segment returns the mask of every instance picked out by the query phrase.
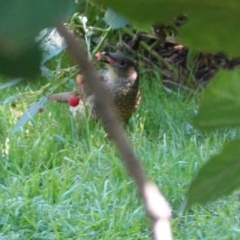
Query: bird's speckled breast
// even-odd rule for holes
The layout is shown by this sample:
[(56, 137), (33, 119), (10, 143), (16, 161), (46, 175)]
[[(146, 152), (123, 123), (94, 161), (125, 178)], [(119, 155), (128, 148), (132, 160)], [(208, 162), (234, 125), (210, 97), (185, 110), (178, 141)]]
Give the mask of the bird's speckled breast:
[(107, 90), (109, 91), (113, 98), (114, 102), (119, 110), (120, 112), (121, 118), (125, 121), (129, 119), (139, 103), (140, 99), (139, 88), (139, 83), (138, 78), (136, 79), (117, 77), (113, 78), (108, 76), (108, 71), (104, 76), (104, 84)]

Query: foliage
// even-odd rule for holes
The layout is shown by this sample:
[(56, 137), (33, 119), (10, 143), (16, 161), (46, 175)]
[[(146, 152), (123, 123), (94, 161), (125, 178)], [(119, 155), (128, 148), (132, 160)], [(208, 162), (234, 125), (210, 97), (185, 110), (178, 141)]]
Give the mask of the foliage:
[(226, 127), (240, 127), (240, 111), (239, 113), (240, 106), (240, 97), (239, 93), (240, 89), (240, 83), (239, 78), (240, 74), (240, 70), (236, 70), (231, 72), (227, 71), (222, 71), (217, 74), (213, 80), (209, 83), (208, 87), (202, 96), (198, 112), (198, 114), (194, 120), (195, 124), (200, 128), (205, 129), (210, 129)]
[[(179, 41), (197, 49), (223, 52), (235, 57), (240, 55), (238, 43), (235, 39), (239, 39), (239, 26), (240, 2), (236, 0), (222, 1), (187, 1), (158, 1), (142, 0), (136, 1), (96, 0), (95, 3), (104, 4), (105, 8), (101, 5), (96, 5), (100, 12), (90, 15), (89, 20), (94, 19), (102, 26), (100, 39), (109, 37), (112, 33), (111, 28), (118, 28), (130, 22), (145, 29), (153, 23), (164, 22), (183, 13), (189, 16), (189, 21), (179, 34)], [(41, 29), (51, 27), (71, 16), (76, 7), (82, 10), (71, 18), (70, 27), (81, 25), (78, 30), (83, 31), (88, 51), (93, 53), (102, 47), (103, 41), (94, 40), (94, 32), (81, 18), (85, 11), (96, 11), (90, 7), (93, 3), (89, 1), (79, 1), (79, 6), (75, 5), (73, 0), (49, 1), (45, 0), (31, 1), (25, 0), (20, 2), (16, 0), (1, 1), (0, 6), (0, 72), (15, 77), (30, 77), (40, 72), (41, 56), (42, 51), (34, 40)], [(198, 115), (195, 119), (196, 126), (205, 129), (234, 126), (239, 126), (239, 95), (240, 89), (239, 80), (240, 74), (238, 70), (232, 73), (221, 72), (206, 89), (201, 101)], [(236, 173), (240, 154), (237, 141), (227, 144), (220, 153), (212, 157), (209, 161), (199, 172), (192, 184), (188, 193), (188, 207), (197, 202), (205, 202), (231, 192), (238, 187), (239, 177)], [(101, 21), (105, 14), (105, 22), (112, 27), (110, 28)], [(52, 74), (58, 81), (63, 72), (57, 75)], [(4, 103), (19, 98), (17, 94), (10, 99)], [(17, 84), (19, 80), (15, 80), (8, 84)], [(228, 185), (221, 186), (222, 181), (226, 181)], [(66, 83), (71, 77), (61, 81)], [(37, 108), (33, 108), (32, 113), (37, 112)], [(118, 11), (119, 16), (111, 11)], [(1, 84), (0, 89), (7, 86)], [(72, 76), (76, 69), (71, 70)], [(202, 190), (210, 186), (207, 191)], [(59, 66), (54, 70), (60, 70)], [(42, 105), (36, 104), (38, 108)], [(236, 177), (232, 178), (231, 173)], [(207, 176), (209, 180), (204, 180)], [(105, 11), (109, 7), (114, 10), (109, 9)], [(48, 67), (43, 69), (47, 71)]]
[[(199, 1), (191, 2), (187, 1), (175, 2), (163, 2), (158, 4), (154, 1), (121, 1), (121, 4), (117, 1), (100, 0), (100, 2), (120, 11), (132, 20), (144, 23), (149, 23), (166, 21), (182, 13), (186, 14), (189, 18), (189, 22), (180, 32), (179, 40), (192, 47), (210, 51), (219, 51), (227, 53), (233, 56), (239, 56), (240, 54), (237, 41), (232, 41), (233, 37), (238, 40), (238, 34), (237, 30), (239, 23), (236, 22), (234, 16), (239, 15), (240, 9), (240, 3), (234, 0), (223, 3), (219, 3), (219, 1)], [(239, 97), (240, 87), (239, 83), (240, 71), (235, 71), (231, 73), (221, 71), (207, 88), (202, 98), (198, 114), (195, 121), (196, 125), (202, 128), (209, 129), (219, 127), (239, 126), (240, 119), (239, 110)], [(239, 186), (238, 173), (233, 180), (231, 173), (237, 171), (236, 165), (232, 163), (233, 159), (237, 163), (240, 158), (240, 153), (238, 149), (233, 147), (237, 143), (232, 143), (225, 147), (222, 153), (210, 159), (208, 164), (205, 165), (191, 185), (188, 194), (188, 207), (197, 202), (205, 202), (214, 199), (232, 191)], [(227, 181), (227, 187), (223, 188), (220, 182)], [(218, 159), (220, 166), (215, 168), (216, 159)], [(208, 187), (208, 191), (203, 191), (203, 187)], [(137, 9), (137, 11), (132, 11), (132, 9)], [(230, 157), (232, 153), (234, 157)], [(129, 8), (129, 3), (132, 8)], [(227, 170), (224, 167), (228, 166)], [(208, 179), (203, 181), (206, 177)]]
[(233, 56), (240, 56), (240, 50), (237, 41), (233, 41), (233, 39), (240, 39), (238, 28), (240, 24), (238, 17), (240, 13), (240, 2), (236, 0), (224, 1), (220, 2), (216, 0), (209, 1), (205, 0), (191, 1), (187, 0), (179, 1), (157, 1), (153, 0), (149, 1), (145, 0), (141, 0), (137, 1), (133, 0), (124, 0), (120, 1), (116, 0), (95, 0), (113, 8), (113, 10), (120, 12), (130, 19), (146, 24), (147, 23), (150, 25), (156, 22), (163, 22), (175, 17), (183, 13), (189, 16), (190, 21), (189, 22), (180, 33), (180, 40), (189, 46), (207, 51), (219, 51), (224, 52)]
[(72, 0), (59, 0), (55, 1), (41, 0), (32, 1), (26, 0), (22, 1), (14, 0), (8, 1), (0, 1), (0, 34), (1, 36), (0, 41), (1, 45), (0, 54), (0, 73), (18, 77), (30, 77), (40, 73), (39, 68), (41, 57), (41, 52), (37, 43), (33, 40), (41, 29), (48, 27), (53, 27), (60, 21), (66, 20), (67, 18), (71, 16), (74, 5)]
[[(232, 72), (221, 72), (214, 78), (205, 91), (201, 99), (198, 113), (194, 120), (195, 125), (200, 128), (205, 130), (227, 127), (239, 127), (240, 123), (240, 117), (239, 110), (240, 106), (239, 101), (239, 96), (240, 86), (239, 81), (240, 73), (239, 69)], [(191, 184), (188, 194), (188, 207), (197, 202), (205, 203), (210, 200), (212, 200), (230, 193), (234, 190), (239, 188), (240, 183), (239, 168), (240, 161), (239, 144), (240, 144), (239, 139), (226, 144), (220, 153), (214, 156), (205, 164)]]
[(113, 29), (117, 29), (125, 26), (130, 23), (129, 22), (127, 19), (116, 13), (110, 8), (108, 8), (105, 13), (104, 18), (105, 22)]
[(222, 151), (218, 154), (210, 158), (210, 160), (202, 167), (197, 176), (190, 186), (188, 193), (188, 200), (187, 205), (190, 206), (196, 202), (200, 203), (204, 203), (207, 201), (214, 200), (227, 194), (232, 193), (232, 191), (239, 187), (240, 183), (239, 173), (240, 171), (240, 162), (239, 153), (238, 149), (240, 144), (240, 140), (235, 140), (225, 145)]

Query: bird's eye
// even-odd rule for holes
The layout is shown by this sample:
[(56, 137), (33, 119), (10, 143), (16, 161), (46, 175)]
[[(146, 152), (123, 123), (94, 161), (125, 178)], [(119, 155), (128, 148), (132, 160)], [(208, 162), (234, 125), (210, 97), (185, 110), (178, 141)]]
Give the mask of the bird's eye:
[(121, 60), (118, 62), (120, 66), (123, 66), (127, 63), (123, 60)]

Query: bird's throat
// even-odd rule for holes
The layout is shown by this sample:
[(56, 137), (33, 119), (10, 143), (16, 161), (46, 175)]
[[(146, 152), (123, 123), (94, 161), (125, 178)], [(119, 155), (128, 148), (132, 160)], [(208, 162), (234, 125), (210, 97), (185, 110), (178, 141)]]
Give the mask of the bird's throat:
[(128, 79), (134, 82), (138, 79), (138, 72), (132, 67), (128, 69), (127, 74)]

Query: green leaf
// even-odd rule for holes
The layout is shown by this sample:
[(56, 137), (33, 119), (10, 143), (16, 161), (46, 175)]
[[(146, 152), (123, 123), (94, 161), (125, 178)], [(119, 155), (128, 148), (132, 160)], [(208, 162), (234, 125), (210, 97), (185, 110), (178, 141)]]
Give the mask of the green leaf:
[(4, 84), (0, 85), (0, 90), (13, 86), (20, 82), (22, 79), (20, 78), (15, 79), (11, 80)]
[(235, 190), (240, 187), (240, 154), (239, 150), (240, 144), (240, 140), (236, 140), (227, 144), (226, 144), (220, 153), (214, 156), (201, 168), (196, 177), (192, 182), (188, 191), (187, 196), (187, 207), (191, 207), (194, 203), (205, 203), (208, 201), (216, 199), (223, 196), (231, 193)]
[(200, 49), (204, 51), (212, 51), (216, 52), (220, 51), (225, 53), (234, 57), (240, 57), (240, 50), (237, 46), (233, 39), (238, 39), (240, 36), (240, 32), (236, 30), (239, 28), (240, 21), (239, 17), (240, 11), (240, 2), (236, 0), (225, 1), (225, 2), (216, 0), (212, 1), (202, 1), (198, 0), (198, 4), (196, 4), (196, 9), (189, 12), (190, 20), (188, 24), (180, 31), (179, 38), (183, 44), (185, 44), (190, 47), (194, 47)]
[(104, 17), (104, 21), (113, 29), (117, 29), (127, 25), (129, 24), (129, 22), (126, 18), (121, 15), (118, 14), (110, 8), (109, 7), (105, 13)]
[(132, 19), (141, 22), (147, 22), (152, 23), (156, 21), (168, 20), (169, 18), (174, 17), (182, 12), (184, 7), (188, 7), (184, 10), (191, 9), (193, 4), (190, 0), (186, 1), (175, 1), (171, 0), (167, 1), (153, 0), (137, 0), (139, 1), (131, 0), (124, 0), (120, 1), (116, 0), (95, 0), (98, 2), (110, 7), (115, 11), (122, 14), (127, 17), (131, 20)]
[(13, 134), (22, 128), (27, 122), (33, 118), (33, 117), (39, 110), (44, 104), (47, 100), (47, 97), (42, 97), (39, 101), (34, 104), (28, 108), (18, 120), (16, 124), (13, 128), (11, 132)]
[(22, 76), (29, 77), (40, 72), (39, 69), (41, 53), (37, 44), (33, 41), (39, 31), (47, 27), (53, 26), (59, 22), (65, 20), (71, 13), (74, 7), (74, 0), (24, 0), (1, 0), (0, 5), (0, 73), (9, 74), (13, 76)]
[(8, 75), (14, 77), (32, 77), (36, 75), (36, 74), (40, 74), (41, 52), (39, 48), (37, 43), (31, 42), (33, 43), (29, 43), (28, 47), (25, 48), (25, 51), (19, 54), (11, 53), (12, 52), (7, 53), (3, 52), (1, 48), (0, 50), (0, 73)]
[(203, 50), (212, 51), (222, 51), (233, 56), (240, 56), (240, 49), (237, 41), (234, 40), (240, 38), (240, 33), (239, 29), (240, 23), (240, 1), (236, 0), (221, 1), (217, 0), (194, 0), (196, 1), (188, 0), (183, 0), (179, 1), (171, 0), (167, 1), (155, 0), (124, 0), (120, 1), (116, 0), (95, 0), (99, 3), (102, 3), (110, 7), (114, 10), (124, 15), (130, 20), (135, 20), (139, 22), (152, 24), (157, 22), (161, 22), (169, 20), (183, 13), (189, 16), (189, 23), (184, 26), (183, 30), (180, 34), (180, 40), (184, 43), (192, 47)]
[(26, 46), (30, 40), (31, 42), (39, 31), (49, 26), (53, 26), (59, 22), (65, 20), (70, 14), (73, 7), (74, 1), (70, 0), (33, 0), (20, 0), (22, 1), (14, 0), (2, 0), (0, 3), (0, 36), (1, 48), (3, 48), (7, 51), (5, 52), (18, 50), (22, 47), (19, 46)]
[(40, 32), (39, 36), (38, 37), (40, 41), (40, 46), (43, 52), (42, 59), (42, 63), (44, 63), (50, 59), (54, 57), (64, 50), (66, 48), (66, 44), (63, 38), (60, 36), (55, 28), (54, 29), (50, 28), (47, 28)]
[(203, 94), (201, 99), (198, 113), (194, 120), (194, 125), (202, 129), (219, 128), (223, 127), (236, 126), (240, 126), (240, 70), (235, 70), (230, 72), (226, 71), (220, 71), (215, 77), (209, 84), (205, 90)]

